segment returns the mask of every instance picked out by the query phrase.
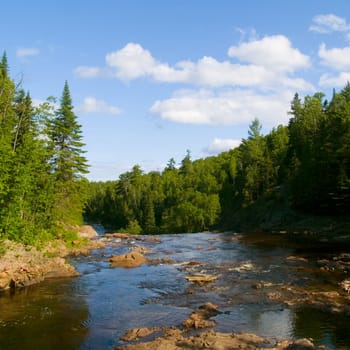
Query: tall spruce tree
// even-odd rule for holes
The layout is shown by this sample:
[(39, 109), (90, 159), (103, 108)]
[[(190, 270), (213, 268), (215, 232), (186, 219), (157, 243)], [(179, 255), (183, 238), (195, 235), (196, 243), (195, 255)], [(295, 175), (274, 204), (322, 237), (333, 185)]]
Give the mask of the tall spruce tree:
[(12, 148), (12, 136), (15, 125), (15, 112), (13, 108), (13, 104), (15, 93), (15, 83), (9, 78), (6, 52), (4, 53), (0, 63), (0, 238), (7, 236), (6, 228), (6, 224), (8, 213), (8, 199), (10, 191), (10, 185), (12, 174), (12, 169), (14, 162)]
[(82, 212), (85, 200), (85, 180), (83, 175), (88, 173), (88, 165), (85, 157), (83, 148), (85, 144), (82, 141), (82, 132), (73, 109), (71, 94), (67, 82), (65, 82), (59, 108), (57, 110), (54, 117), (50, 122), (49, 129), (49, 136), (51, 143), (52, 161), (52, 171), (55, 177), (56, 183), (56, 192), (54, 210), (54, 216), (55, 220), (58, 225), (73, 224), (77, 224), (81, 222), (82, 218)]

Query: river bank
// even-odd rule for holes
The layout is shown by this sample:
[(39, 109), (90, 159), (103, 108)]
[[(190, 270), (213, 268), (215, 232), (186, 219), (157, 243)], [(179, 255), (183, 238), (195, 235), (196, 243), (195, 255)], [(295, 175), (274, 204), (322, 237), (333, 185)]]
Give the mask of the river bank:
[(13, 290), (39, 283), (48, 278), (52, 278), (75, 277), (79, 275), (74, 266), (68, 263), (66, 258), (73, 255), (88, 254), (91, 250), (104, 247), (104, 243), (99, 240), (93, 240), (97, 235), (96, 231), (90, 226), (81, 226), (78, 231), (79, 240), (69, 242), (69, 246), (62, 240), (57, 240), (50, 242), (40, 250), (33, 246), (28, 246), (8, 240), (2, 241), (2, 255), (0, 258), (0, 292), (9, 289)]

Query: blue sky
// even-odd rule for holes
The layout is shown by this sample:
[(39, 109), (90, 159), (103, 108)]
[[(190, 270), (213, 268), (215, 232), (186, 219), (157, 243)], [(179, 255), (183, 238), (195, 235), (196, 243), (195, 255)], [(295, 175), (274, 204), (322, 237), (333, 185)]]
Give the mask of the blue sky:
[(322, 1), (256, 0), (235, 1), (231, 0), (123, 0), (87, 0), (31, 1), (19, 0), (14, 2), (6, 1), (1, 6), (2, 18), (0, 22), (0, 49), (7, 51), (11, 76), (28, 90), (36, 104), (50, 96), (60, 97), (65, 79), (69, 83), (76, 113), (82, 126), (90, 168), (89, 180), (113, 180), (137, 163), (145, 171), (162, 170), (171, 157), (179, 163), (190, 149), (192, 159), (207, 157), (236, 146), (242, 138), (246, 137), (249, 124), (256, 116), (261, 122), (265, 133), (280, 124), (287, 124), (291, 99), (296, 91), (303, 97), (321, 90), (329, 96), (334, 88), (340, 90), (350, 78), (350, 4), (345, 0)]

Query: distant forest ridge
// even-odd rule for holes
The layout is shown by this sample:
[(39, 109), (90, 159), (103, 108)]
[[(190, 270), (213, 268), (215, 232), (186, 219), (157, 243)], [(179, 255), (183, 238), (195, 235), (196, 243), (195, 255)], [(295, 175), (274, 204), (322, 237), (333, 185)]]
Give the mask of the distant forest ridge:
[(100, 182), (90, 182), (89, 187), (89, 194), (84, 213), (85, 221), (101, 223), (108, 227), (132, 233), (158, 234), (163, 233), (195, 232), (217, 228), (237, 228), (238, 223), (254, 219), (254, 225), (262, 225), (271, 220), (281, 227), (293, 210), (312, 215), (340, 217), (348, 215), (350, 207), (350, 87), (348, 83), (339, 93), (334, 92), (330, 101), (325, 100), (325, 95), (319, 92), (311, 96), (306, 96), (302, 101), (296, 93), (291, 103), (290, 112), (291, 117), (287, 126), (280, 125), (266, 135), (261, 135), (261, 125), (258, 119), (253, 120), (249, 127), (247, 138), (236, 148), (213, 157), (192, 161), (189, 150), (177, 168), (174, 159), (170, 159), (165, 169), (161, 172), (144, 173), (137, 164), (131, 171), (124, 173), (116, 181)]

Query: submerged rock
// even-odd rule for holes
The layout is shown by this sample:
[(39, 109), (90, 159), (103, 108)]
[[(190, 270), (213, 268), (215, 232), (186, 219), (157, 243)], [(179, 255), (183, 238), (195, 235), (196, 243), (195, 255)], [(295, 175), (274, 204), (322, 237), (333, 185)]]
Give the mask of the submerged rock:
[(193, 276), (187, 276), (186, 279), (187, 280), (191, 282), (194, 282), (199, 284), (211, 282), (215, 281), (218, 277), (219, 276), (211, 275), (197, 275)]
[(162, 330), (161, 329), (160, 327), (156, 327), (148, 328), (144, 327), (142, 328), (138, 328), (130, 330), (126, 333), (120, 338), (123, 342), (124, 341), (128, 342), (137, 340), (141, 338), (144, 338), (153, 334)]

